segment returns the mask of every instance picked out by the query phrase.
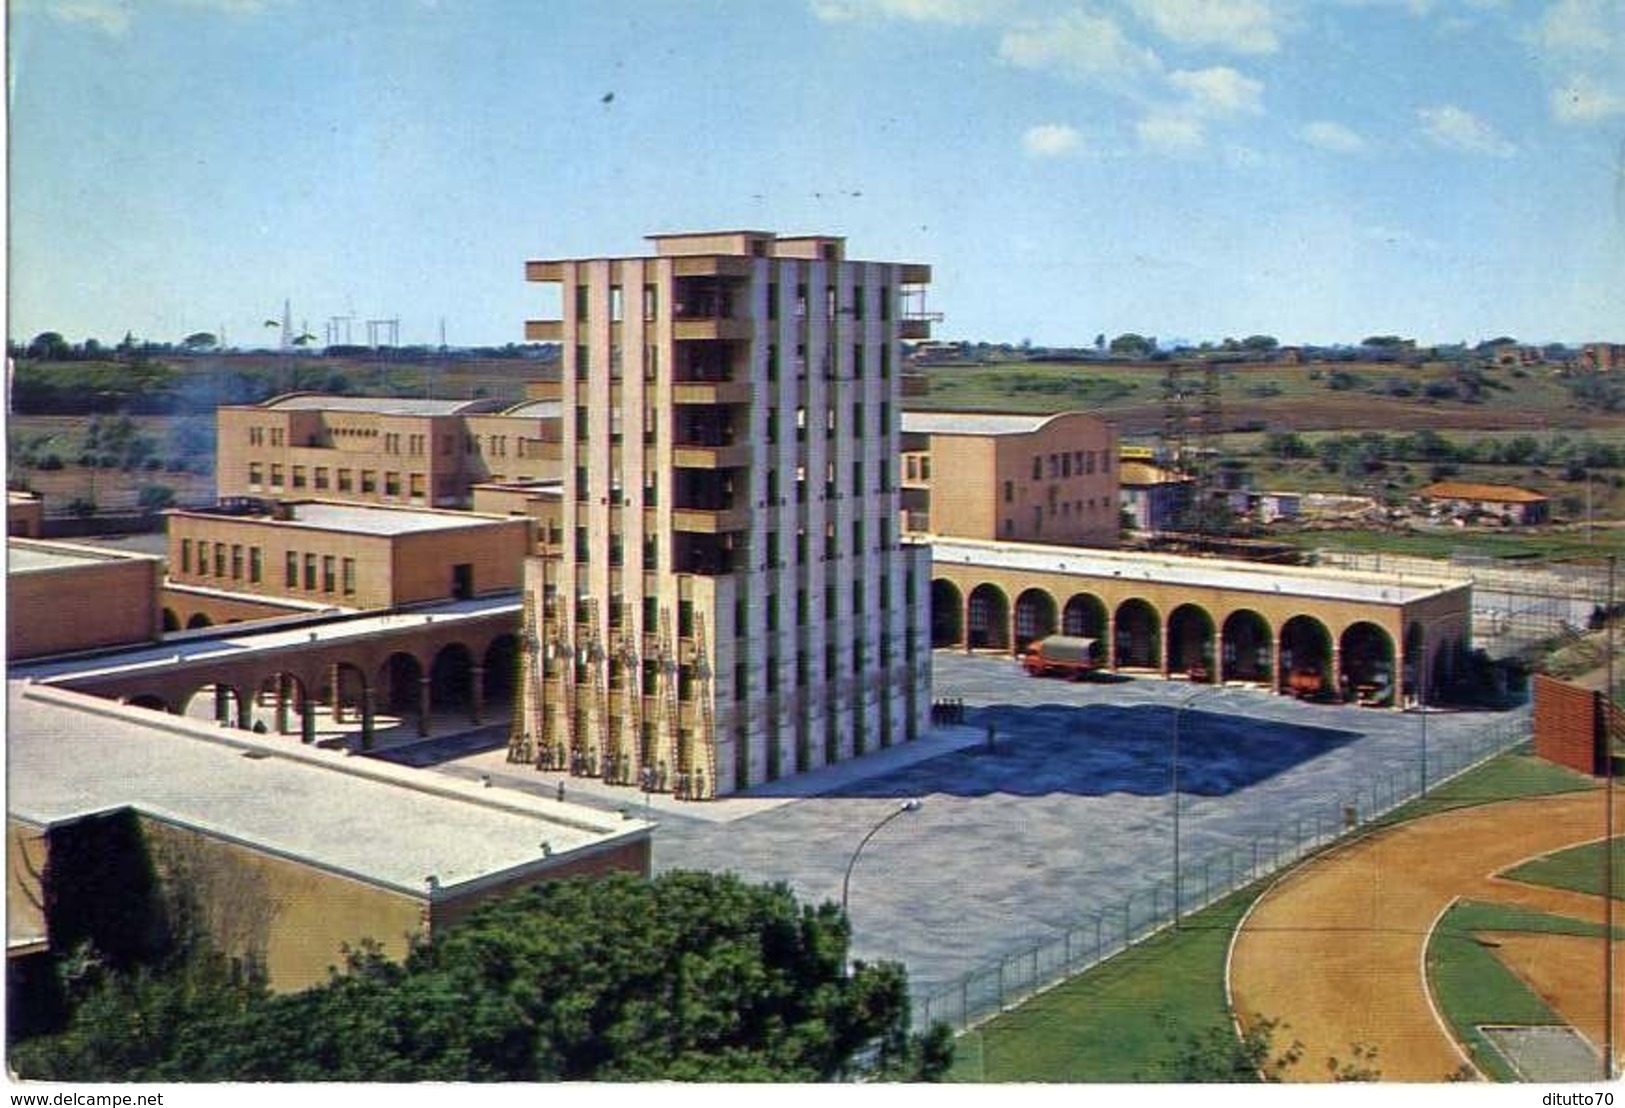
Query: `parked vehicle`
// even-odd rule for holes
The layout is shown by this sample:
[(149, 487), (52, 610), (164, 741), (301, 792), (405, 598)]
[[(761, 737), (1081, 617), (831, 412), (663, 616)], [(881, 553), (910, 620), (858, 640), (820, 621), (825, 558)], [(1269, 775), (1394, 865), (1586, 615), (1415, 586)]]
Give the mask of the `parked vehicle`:
[(1095, 639), (1075, 636), (1052, 635), (1031, 643), (1021, 660), (1026, 672), (1034, 676), (1064, 676), (1074, 680), (1080, 680), (1101, 666), (1101, 644)]
[(1292, 671), (1288, 679), (1288, 691), (1293, 697), (1301, 699), (1318, 697), (1322, 693), (1324, 684), (1322, 676), (1317, 669), (1299, 668)]

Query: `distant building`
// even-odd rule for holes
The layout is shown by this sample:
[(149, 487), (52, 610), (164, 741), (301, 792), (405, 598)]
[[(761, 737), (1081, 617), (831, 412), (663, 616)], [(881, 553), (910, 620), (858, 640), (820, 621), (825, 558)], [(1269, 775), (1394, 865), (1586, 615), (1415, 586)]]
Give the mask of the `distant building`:
[(1129, 526), (1140, 531), (1160, 531), (1176, 529), (1189, 510), (1194, 498), (1196, 483), (1193, 479), (1178, 472), (1140, 461), (1121, 463), (1118, 479), (1121, 489), (1122, 508)]
[(1119, 538), (1117, 444), (1115, 425), (1082, 411), (1048, 415), (909, 411), (902, 416), (902, 478), (905, 525), (908, 529), (955, 537), (1101, 546), (1115, 546)]
[(1470, 520), (1476, 517), (1489, 517), (1508, 524), (1522, 525), (1541, 524), (1549, 521), (1549, 498), (1543, 494), (1513, 486), (1445, 481), (1428, 485), (1417, 492), (1418, 497), (1453, 516)]
[(1625, 344), (1603, 343), (1591, 343), (1582, 346), (1578, 360), (1579, 368), (1594, 372), (1606, 372), (1625, 369)]
[(291, 599), (344, 608), (377, 609), (518, 590), (521, 582), (523, 559), (533, 546), (531, 519), (314, 501), (268, 501), (237, 497), (212, 508), (168, 512), (169, 578), (176, 585), (212, 588), (233, 594)]
[(12, 538), (7, 544), (6, 612), (7, 620), (7, 657), (11, 660), (153, 642), (160, 638), (162, 626), (158, 598), (164, 563), (159, 558), (80, 545)]
[(536, 397), (513, 406), (490, 400), (444, 400), (331, 396), (300, 393), (278, 397), (258, 405), (223, 407), (217, 411), (217, 486), (220, 496), (306, 497), (367, 503), (442, 508), (468, 507), (471, 486), (482, 481), (559, 477), (561, 468), (558, 400)]

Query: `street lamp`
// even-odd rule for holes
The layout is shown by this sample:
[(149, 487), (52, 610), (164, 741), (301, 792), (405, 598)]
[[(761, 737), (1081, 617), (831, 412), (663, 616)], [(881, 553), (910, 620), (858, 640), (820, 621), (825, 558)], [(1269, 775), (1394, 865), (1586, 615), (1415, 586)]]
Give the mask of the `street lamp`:
[(1184, 712), (1200, 697), (1219, 690), (1219, 686), (1208, 686), (1188, 695), (1175, 709), (1172, 731), (1171, 772), (1171, 795), (1173, 810), (1173, 927), (1179, 931), (1181, 922), (1180, 823), (1181, 813), (1179, 782), (1179, 751), (1181, 723)]
[(914, 812), (921, 808), (923, 802), (916, 797), (907, 800), (876, 823), (861, 840), (852, 854), (846, 868), (842, 886), (841, 904), (843, 915), (847, 914), (850, 880), (854, 868), (864, 848), (877, 833), (893, 820), (906, 813)]

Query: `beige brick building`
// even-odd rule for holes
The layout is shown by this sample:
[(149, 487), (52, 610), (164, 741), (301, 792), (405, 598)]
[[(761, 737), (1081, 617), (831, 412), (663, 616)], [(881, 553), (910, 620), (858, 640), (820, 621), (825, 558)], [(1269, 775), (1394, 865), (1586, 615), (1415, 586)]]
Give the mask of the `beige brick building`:
[(13, 660), (156, 641), (162, 632), (158, 597), (164, 564), (158, 558), (72, 544), (12, 538), (7, 544), (7, 658)]
[(217, 483), (220, 496), (303, 497), (419, 507), (456, 508), (469, 506), (470, 486), (481, 481), (557, 478), (560, 473), (558, 401), (532, 398), (511, 407), (492, 400), (465, 401), (289, 394), (258, 405), (222, 407), (217, 412), (218, 450)]
[(518, 590), (524, 557), (533, 548), (533, 520), (448, 512), (312, 501), (267, 501), (235, 497), (207, 510), (179, 510), (168, 513), (169, 578), (172, 585), (213, 588), (224, 592), (312, 601), (343, 608), (377, 609)]
[[(653, 256), (529, 262), (526, 275), (552, 302), (551, 317), (527, 322), (527, 339), (563, 344), (558, 549), (528, 566), (532, 652), (513, 756), (623, 783), (704, 797), (787, 776), (916, 737), (928, 710), (927, 547), (898, 542), (900, 339), (927, 333), (919, 308), (928, 267), (847, 260), (844, 239), (741, 232), (653, 236)], [(527, 512), (551, 511), (540, 492)]]
[(1049, 415), (909, 411), (902, 416), (902, 497), (908, 529), (963, 538), (1105, 546), (1116, 545), (1119, 536), (1118, 477), (1115, 459), (1118, 446), (1115, 425), (1087, 413), (1071, 412)]

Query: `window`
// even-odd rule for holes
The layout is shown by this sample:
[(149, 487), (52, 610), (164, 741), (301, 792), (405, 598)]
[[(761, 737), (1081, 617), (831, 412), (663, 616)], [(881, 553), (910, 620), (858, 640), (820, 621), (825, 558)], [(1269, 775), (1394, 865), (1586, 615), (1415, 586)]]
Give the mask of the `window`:
[(645, 321), (654, 321), (657, 317), (657, 309), (658, 301), (656, 285), (646, 283), (643, 287), (643, 317)]
[(384, 433), (384, 452), (391, 454), (398, 454), (400, 451), (400, 437), (398, 433)]
[(233, 544), (231, 548), (231, 576), (233, 580), (241, 581), (244, 571), (244, 547), (240, 544)]
[(918, 479), (918, 457), (914, 455), (909, 455), (905, 457), (905, 466), (906, 478), (911, 481)]
[(284, 479), (283, 466), (278, 463), (272, 463), (270, 467), (270, 483), (273, 488), (280, 488), (284, 486)]
[(622, 286), (612, 285), (609, 290), (609, 298), (610, 318), (612, 322), (622, 322), (624, 313), (624, 298)]
[(1003, 502), (1008, 503), (1013, 502), (1013, 493), (1014, 489), (1012, 480), (1005, 480), (1003, 483)]
[(328, 467), (316, 467), (314, 474), (314, 484), (316, 489), (321, 490), (325, 490), (329, 488), (329, 480), (330, 476)]
[(889, 435), (891, 422), (889, 401), (882, 401), (879, 406), (879, 414), (877, 424), (877, 433), (883, 437)]
[(578, 525), (575, 529), (575, 562), (584, 563), (588, 561), (589, 553), (588, 528), (584, 525)]
[(303, 489), (307, 487), (307, 480), (306, 467), (302, 465), (294, 465), (292, 468), (292, 487), (295, 489)]
[(377, 488), (377, 476), (376, 471), (368, 470), (361, 470), (361, 492), (365, 494), (375, 493)]
[(652, 536), (645, 536), (643, 540), (642, 557), (642, 565), (645, 570), (658, 570), (658, 540)]
[(1100, 451), (1101, 467), (1101, 472), (1106, 473), (1111, 471), (1111, 460), (1110, 451), (1104, 449)]
[(346, 468), (342, 468), (337, 471), (337, 487), (339, 491), (346, 492), (352, 491), (353, 483), (353, 471)]
[(853, 292), (854, 296), (853, 303), (853, 318), (857, 321), (863, 321), (865, 317), (865, 309), (866, 289), (864, 285), (859, 284), (854, 286)]
[(354, 558), (346, 557), (341, 560), (342, 590), (346, 596), (353, 596), (356, 591), (356, 563)]
[(1043, 475), (1042, 466), (1042, 456), (1036, 456), (1033, 458), (1032, 471), (1032, 480), (1041, 480)]
[(929, 455), (921, 456), (920, 467), (920, 476), (922, 480), (930, 480), (931, 476), (931, 463)]
[(284, 445), (284, 430), (281, 428), (274, 427), (270, 429), (270, 442), (273, 447), (279, 447)]
[(297, 552), (287, 551), (285, 558), (285, 587), (294, 588), (298, 587), (299, 567), (299, 556)]
[(589, 348), (585, 345), (578, 343), (575, 347), (574, 370), (574, 376), (577, 381), (586, 381), (589, 375), (590, 367)]
[(778, 310), (779, 288), (778, 283), (769, 283), (767, 291), (767, 316), (769, 320), (778, 320)]
[(414, 498), (423, 499), (426, 494), (426, 476), (421, 473), (414, 473), (409, 475), (409, 495)]
[(578, 322), (585, 322), (589, 313), (589, 287), (584, 284), (577, 284), (575, 288), (575, 308), (574, 315)]
[(384, 492), (387, 497), (399, 497), (401, 489), (400, 473), (386, 470), (385, 477)]
[(251, 583), (261, 583), (263, 574), (263, 555), (262, 548), (255, 546), (250, 548), (249, 555), (249, 579)]
[(225, 543), (215, 543), (214, 548), (214, 575), (223, 578), (227, 575), (227, 548)]
[(658, 625), (658, 599), (653, 596), (646, 596), (643, 600), (642, 629), (645, 634), (653, 634)]
[(336, 583), (336, 568), (337, 558), (333, 555), (324, 555), (322, 559), (322, 592), (331, 593), (335, 591)]
[(678, 600), (678, 624), (677, 633), (680, 638), (692, 638), (694, 631), (694, 606), (692, 600)]
[(1061, 474), (1062, 478), (1068, 478), (1072, 475), (1071, 466), (1071, 454), (1063, 452), (1061, 456)]
[(767, 356), (767, 376), (770, 381), (778, 381), (780, 374), (780, 347), (776, 344), (769, 344)]
[(262, 463), (255, 461), (249, 463), (248, 470), (248, 481), (251, 486), (256, 487), (262, 485), (264, 476)]
[(315, 591), (317, 587), (317, 554), (307, 552), (304, 556), (304, 571), (303, 578), (304, 588), (308, 591)]
[(586, 439), (590, 437), (590, 430), (589, 409), (583, 405), (577, 405), (575, 409), (575, 434), (578, 439)]
[(863, 478), (864, 480), (863, 465), (862, 461), (854, 461), (852, 465), (852, 473), (851, 488), (853, 497), (861, 497), (864, 493)]
[(180, 543), (181, 559), (181, 567), (182, 573), (190, 574), (192, 559), (192, 540), (183, 538)]
[(578, 502), (585, 501), (589, 498), (589, 480), (587, 466), (577, 466), (575, 470), (575, 497)]
[(248, 429), (249, 445), (257, 447), (264, 445), (264, 428), (257, 426), (253, 426)]

